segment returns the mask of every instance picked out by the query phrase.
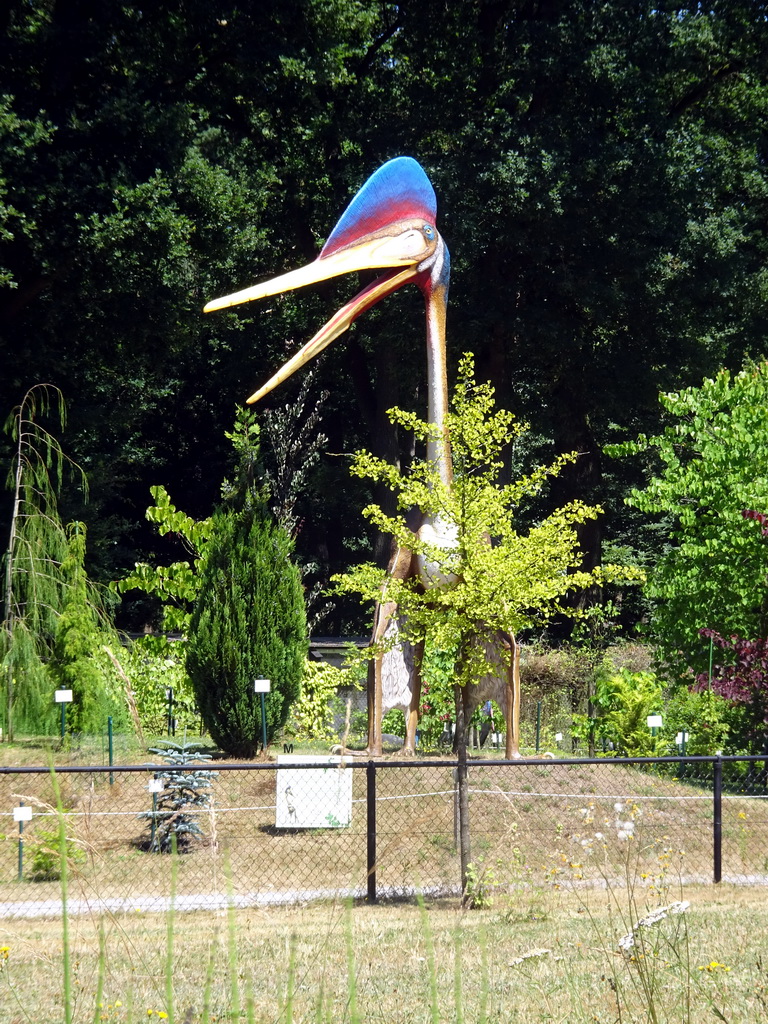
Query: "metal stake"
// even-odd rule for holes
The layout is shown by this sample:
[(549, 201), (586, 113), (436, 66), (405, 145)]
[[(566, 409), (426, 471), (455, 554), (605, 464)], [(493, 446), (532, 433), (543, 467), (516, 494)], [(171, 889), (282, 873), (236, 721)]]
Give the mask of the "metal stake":
[[(20, 819), (18, 823), (19, 828), (18, 851), (18, 869), (17, 880), (22, 882), (23, 876), (23, 836), (24, 822)], [(19, 806), (24, 807), (24, 801), (20, 799)]]
[(535, 750), (537, 754), (540, 749), (540, 740), (541, 718), (542, 701), (538, 701), (537, 704), (536, 729)]

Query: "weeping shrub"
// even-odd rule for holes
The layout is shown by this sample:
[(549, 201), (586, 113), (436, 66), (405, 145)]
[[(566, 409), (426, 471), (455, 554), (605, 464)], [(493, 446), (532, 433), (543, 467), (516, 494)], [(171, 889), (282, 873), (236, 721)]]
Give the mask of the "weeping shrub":
[(52, 657), (49, 668), (52, 679), (57, 688), (73, 690), (73, 701), (68, 717), (71, 731), (83, 733), (100, 733), (105, 729), (108, 717), (112, 717), (115, 729), (120, 732), (133, 729), (122, 688), (103, 649), (104, 645), (118, 646), (117, 637), (98, 603), (93, 585), (89, 583), (84, 568), (86, 533), (85, 525), (75, 521), (67, 526), (68, 549), (60, 568), (65, 587), (65, 597), (56, 628)]

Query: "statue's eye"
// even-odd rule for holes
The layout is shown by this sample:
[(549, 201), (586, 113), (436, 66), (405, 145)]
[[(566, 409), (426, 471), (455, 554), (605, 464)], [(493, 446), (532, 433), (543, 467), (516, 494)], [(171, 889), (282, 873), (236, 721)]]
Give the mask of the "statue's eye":
[(427, 240), (431, 242), (435, 239), (435, 231), (433, 227), (427, 224), (424, 224), (422, 229), (424, 235)]

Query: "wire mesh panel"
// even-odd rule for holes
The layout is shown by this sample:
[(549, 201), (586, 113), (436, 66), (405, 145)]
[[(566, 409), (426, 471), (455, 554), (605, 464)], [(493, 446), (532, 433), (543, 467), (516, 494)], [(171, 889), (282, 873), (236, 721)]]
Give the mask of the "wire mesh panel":
[(756, 884), (768, 884), (768, 761), (753, 757), (748, 759), (723, 759), (722, 832), (722, 880)]
[(436, 893), (454, 890), (459, 886), (460, 870), (458, 865), (455, 770), (453, 764), (437, 765), (414, 762), (406, 765), (388, 767), (383, 770), (377, 766), (376, 777), (376, 853), (377, 885), (381, 895), (408, 895), (417, 890)]
[[(364, 891), (366, 868), (365, 780), (363, 773), (345, 769), (351, 777), (351, 814), (345, 827), (280, 828), (276, 827), (276, 789), (279, 773), (273, 765), (215, 770), (208, 806), (176, 809), (174, 824), (187, 817), (197, 825), (192, 838), (177, 844), (178, 856), (153, 844), (153, 831), (159, 823), (163, 792), (150, 793), (150, 782), (158, 773), (180, 775), (163, 765), (144, 771), (113, 770), (114, 783), (109, 785), (109, 772), (57, 773), (66, 840), (70, 908), (74, 911), (98, 905), (116, 910), (143, 911), (167, 907), (173, 891), (178, 908), (217, 907), (233, 900), (240, 904), (297, 901), (318, 896)], [(6, 913), (43, 914), (59, 910), (61, 854), (57, 800), (49, 773), (6, 774), (0, 777), (0, 799), (7, 812), (1, 820), (5, 839), (0, 845), (0, 900)], [(22, 802), (34, 812), (20, 836), (12, 819), (12, 807)], [(325, 793), (317, 782), (307, 770), (306, 799), (322, 799)], [(19, 838), (23, 846), (19, 861)]]
[(656, 882), (674, 875), (709, 881), (712, 877), (712, 794), (674, 777), (648, 772), (645, 765), (540, 761), (524, 761), (498, 766), (469, 767), (470, 809), (473, 862), (492, 873), (497, 884), (550, 884), (593, 883), (623, 885), (634, 879)]
[[(61, 912), (61, 862), (67, 858), (70, 909), (142, 912), (168, 907), (172, 894), (179, 909), (288, 902), (350, 894), (388, 896), (457, 892), (460, 888), (458, 791), (456, 761), (337, 761), (323, 765), (161, 765), (59, 770), (54, 779), (47, 769), (0, 769), (0, 915), (51, 915)], [(469, 761), (468, 772), (470, 856), (474, 872), (498, 886), (667, 885), (672, 881), (768, 883), (768, 763), (758, 758), (693, 758), (685, 760), (573, 760)], [(212, 772), (202, 800), (182, 796), (195, 791), (188, 776), (198, 769)], [(159, 841), (160, 828), (175, 828), (177, 856)], [(23, 805), (31, 820), (15, 821), (13, 809)]]

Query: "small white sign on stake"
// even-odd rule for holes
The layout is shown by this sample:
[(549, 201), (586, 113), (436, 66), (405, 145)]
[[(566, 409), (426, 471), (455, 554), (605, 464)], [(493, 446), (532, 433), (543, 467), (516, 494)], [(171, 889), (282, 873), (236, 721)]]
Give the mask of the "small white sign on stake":
[(648, 728), (661, 728), (663, 724), (663, 719), (661, 715), (656, 714), (647, 716), (647, 724)]
[(254, 692), (259, 693), (266, 693), (270, 692), (271, 682), (269, 679), (255, 679), (254, 682)]
[(56, 703), (68, 703), (73, 701), (73, 691), (70, 689), (57, 689), (54, 695)]
[(31, 821), (32, 817), (32, 806), (18, 806), (13, 808), (13, 817), (15, 822)]
[(164, 787), (164, 783), (162, 779), (156, 778), (151, 778), (148, 783), (148, 791), (151, 793), (159, 793), (163, 791)]

